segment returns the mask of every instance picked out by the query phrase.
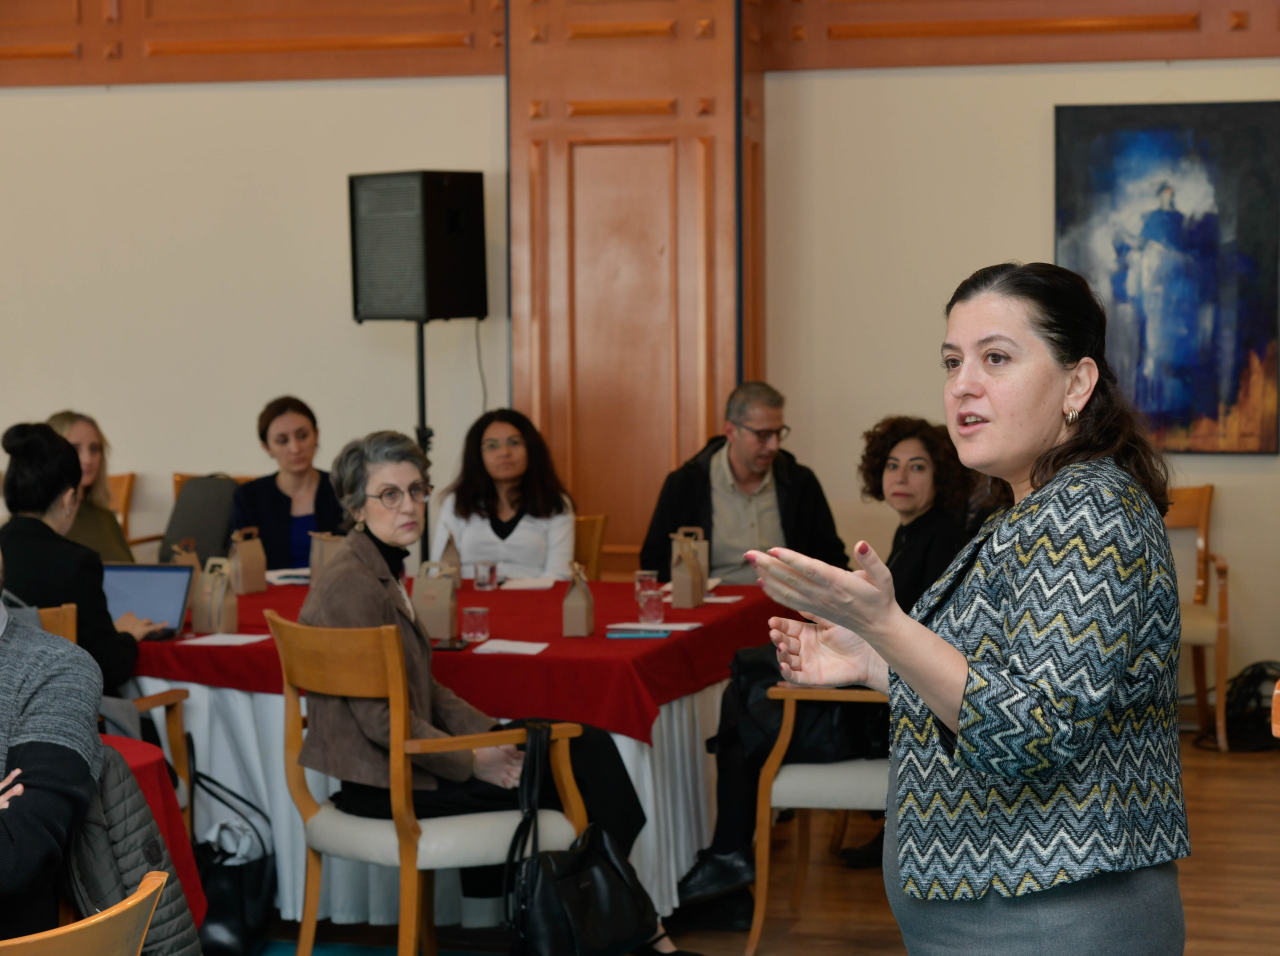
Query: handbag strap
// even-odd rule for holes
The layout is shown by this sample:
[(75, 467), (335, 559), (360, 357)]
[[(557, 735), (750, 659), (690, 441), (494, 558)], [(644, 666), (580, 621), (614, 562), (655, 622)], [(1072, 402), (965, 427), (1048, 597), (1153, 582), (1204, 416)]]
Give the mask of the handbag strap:
[(523, 934), (517, 912), (520, 906), (516, 883), (519, 866), (531, 844), (530, 859), (539, 855), (538, 812), (538, 797), (540, 793), (543, 769), (548, 763), (547, 757), (550, 735), (550, 723), (529, 720), (526, 724), (527, 736), (524, 765), (519, 786), (519, 804), (522, 815), (510, 844), (503, 874), (503, 892), (505, 907), (505, 922), (518, 933)]
[(270, 851), (261, 832), (250, 816), (230, 801), (228, 797), (237, 800), (269, 823), (270, 819), (265, 812), (250, 800), (211, 777), (197, 770), (193, 775), (193, 782), (203, 786), (210, 797), (231, 810), (249, 825), (262, 847), (264, 855), (269, 855)]

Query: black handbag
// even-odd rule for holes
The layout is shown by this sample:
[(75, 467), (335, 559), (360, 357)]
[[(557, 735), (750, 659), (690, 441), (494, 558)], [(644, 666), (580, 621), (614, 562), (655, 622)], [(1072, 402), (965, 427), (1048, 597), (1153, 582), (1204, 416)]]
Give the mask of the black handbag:
[(522, 816), (510, 846), (504, 874), (507, 924), (517, 935), (511, 956), (624, 956), (656, 936), (658, 920), (656, 910), (629, 863), (606, 833), (589, 824), (567, 851), (538, 851), (538, 795), (548, 762), (550, 724), (529, 721), (525, 761), (519, 793)]
[(199, 932), (201, 946), (205, 956), (253, 956), (263, 943), (274, 904), (276, 881), (275, 857), (247, 809), (269, 824), (268, 816), (252, 802), (198, 770), (193, 775), (193, 798), (196, 785), (203, 787), (208, 795), (233, 811), (248, 824), (263, 849), (263, 855), (256, 859), (238, 863), (229, 863), (230, 854), (214, 843), (195, 843), (193, 847), (197, 869), (208, 904), (207, 914)]

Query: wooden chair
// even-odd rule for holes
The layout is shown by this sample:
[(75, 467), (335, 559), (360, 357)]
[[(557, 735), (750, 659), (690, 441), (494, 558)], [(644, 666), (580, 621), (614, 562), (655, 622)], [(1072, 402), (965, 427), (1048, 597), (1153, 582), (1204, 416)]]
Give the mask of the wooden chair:
[(153, 871), (144, 876), (136, 892), (123, 901), (98, 914), (50, 931), (0, 942), (0, 956), (139, 956), (161, 892), (167, 880), (167, 872)]
[[(433, 872), (437, 869), (504, 863), (520, 814), (517, 810), (418, 820), (413, 811), (411, 755), (452, 752), (525, 742), (527, 735), (524, 729), (433, 739), (411, 739), (407, 681), (400, 632), (395, 625), (351, 629), (317, 628), (294, 624), (268, 609), (265, 614), (280, 657), (284, 677), (285, 719), (285, 772), (290, 793), (304, 821), (307, 851), (304, 903), (296, 956), (312, 956), (321, 884), (322, 853), (400, 868), (400, 913), (397, 956), (416, 956), (420, 943), (423, 956), (435, 956)], [(306, 722), (300, 707), (300, 690), (338, 696), (389, 700), (391, 821), (355, 817), (339, 811), (329, 799), (319, 804), (310, 791), (299, 759)], [(539, 811), (540, 848), (565, 849), (586, 826), (586, 812), (569, 764), (569, 739), (581, 735), (580, 724), (553, 724), (550, 763), (564, 812)]]
[[(174, 502), (176, 502), (183, 486), (187, 480), (203, 476), (199, 474), (189, 473), (173, 473)], [(254, 480), (260, 476), (248, 475), (250, 476), (238, 475), (232, 477), (240, 484), (244, 484)]]
[(783, 718), (779, 736), (762, 770), (758, 792), (755, 856), (754, 914), (744, 956), (754, 956), (758, 947), (766, 915), (770, 852), (770, 834), (773, 806), (795, 808), (797, 824), (797, 848), (791, 907), (797, 913), (804, 892), (808, 866), (811, 834), (811, 810), (816, 809), (851, 810), (885, 810), (889, 763), (887, 759), (863, 759), (824, 764), (782, 764), (793, 735), (798, 703), (806, 701), (848, 702), (887, 702), (885, 695), (869, 690), (849, 690), (781, 685), (768, 689), (767, 697), (784, 702)]
[(127, 473), (109, 475), (108, 479), (111, 499), (110, 506), (112, 510), (116, 515), (124, 535), (127, 541), (129, 534), (129, 520), (131, 501), (136, 474), (131, 472)]
[(607, 523), (607, 515), (578, 515), (575, 520), (575, 539), (574, 560), (583, 566), (589, 581), (600, 581), (601, 561), (605, 530)]
[[(1202, 734), (1208, 736), (1211, 726), (1215, 727), (1219, 752), (1228, 752), (1226, 725), (1226, 688), (1229, 666), (1228, 564), (1224, 557), (1211, 553), (1209, 546), (1209, 522), (1214, 486), (1170, 488), (1171, 507), (1165, 517), (1167, 528), (1196, 528), (1196, 582), (1193, 602), (1181, 604), (1182, 631), (1181, 640), (1183, 647), (1191, 645), (1197, 708)], [(1205, 657), (1205, 647), (1215, 648), (1215, 704), (1212, 718), (1208, 702)], [(1209, 603), (1209, 564), (1215, 569), (1218, 587), (1216, 611)]]
[[(190, 835), (192, 825), (190, 763), (186, 740), (183, 702), (189, 698), (189, 690), (176, 688), (156, 694), (134, 699), (133, 703), (140, 714), (162, 706), (165, 711), (166, 732), (170, 747), (170, 754), (174, 769), (184, 786), (184, 792), (179, 795), (184, 822)], [(59, 607), (39, 610), (42, 629), (77, 644), (77, 606), (73, 602)]]

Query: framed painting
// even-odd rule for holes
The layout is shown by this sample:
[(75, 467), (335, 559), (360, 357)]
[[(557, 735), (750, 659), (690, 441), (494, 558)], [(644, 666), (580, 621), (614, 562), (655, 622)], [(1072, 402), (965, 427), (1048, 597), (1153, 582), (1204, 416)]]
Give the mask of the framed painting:
[(1277, 453), (1277, 344), (1280, 315), (1280, 102), (1057, 107), (1056, 114), (1056, 262), (1087, 277), (1108, 313), (1107, 354), (1123, 389), (1147, 418), (1159, 448), (1169, 452)]

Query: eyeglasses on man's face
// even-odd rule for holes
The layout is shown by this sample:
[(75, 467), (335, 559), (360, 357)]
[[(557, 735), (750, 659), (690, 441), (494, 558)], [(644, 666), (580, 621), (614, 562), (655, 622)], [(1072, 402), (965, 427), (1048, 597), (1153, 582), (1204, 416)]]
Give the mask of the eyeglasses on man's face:
[[(398, 508), (404, 499), (406, 490), (396, 486), (385, 487), (380, 493), (367, 492), (368, 497), (377, 498), (386, 509), (391, 510)], [(414, 482), (407, 488), (407, 493), (411, 502), (415, 504), (422, 504), (431, 493), (433, 486), (426, 482)]]
[(504, 447), (511, 450), (515, 450), (524, 447), (524, 441), (522, 437), (518, 435), (512, 435), (504, 439), (484, 439), (481, 444), (482, 451), (487, 452), (495, 452)]
[(790, 427), (784, 424), (778, 429), (757, 429), (738, 422), (732, 422), (737, 427), (753, 434), (760, 443), (767, 445), (772, 439), (776, 438), (781, 443), (786, 440), (791, 431)]

